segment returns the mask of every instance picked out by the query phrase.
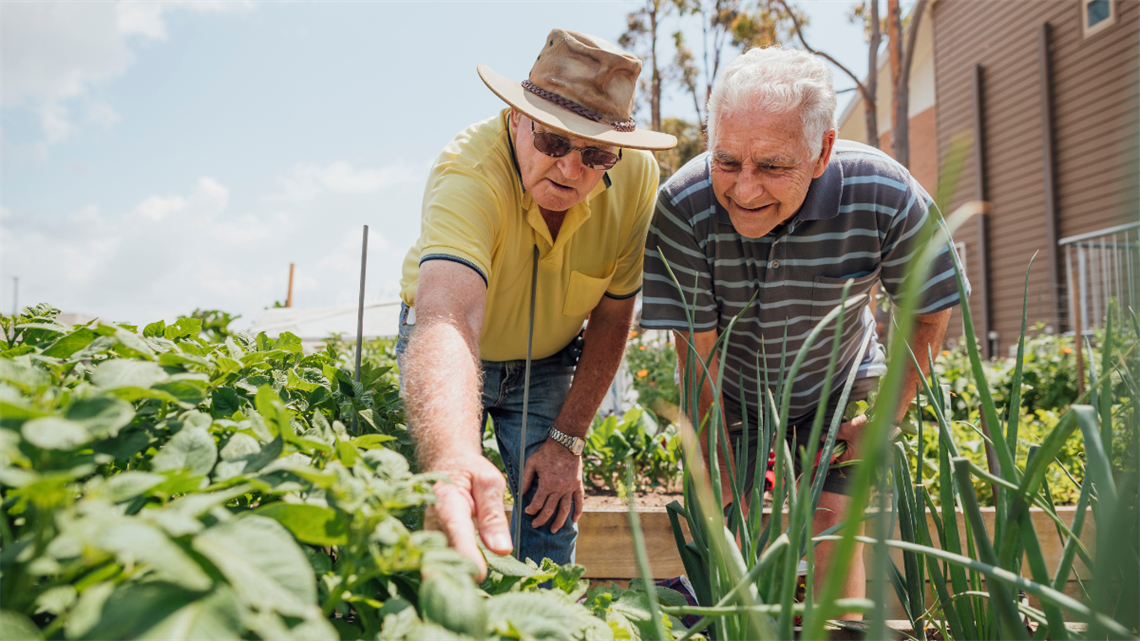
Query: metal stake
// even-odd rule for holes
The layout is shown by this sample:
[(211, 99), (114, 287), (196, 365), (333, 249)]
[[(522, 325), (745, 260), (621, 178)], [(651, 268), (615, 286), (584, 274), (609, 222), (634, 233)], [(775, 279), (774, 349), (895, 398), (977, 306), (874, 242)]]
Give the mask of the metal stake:
[(521, 532), (523, 516), (522, 508), (523, 498), (523, 474), (525, 466), (527, 439), (527, 425), (533, 336), (537, 277), (537, 264), (539, 256), (539, 249), (534, 245), (533, 253), (531, 291), (527, 350), (524, 377), (524, 390), (521, 431), (521, 437), (519, 449), (517, 486), (515, 495), (516, 503), (514, 507), (515, 527), (515, 555), (518, 560), (522, 561), (521, 544)]
[[(359, 298), (355, 361), (355, 373), (354, 380), (357, 384), (361, 382), (361, 364), (362, 352), (363, 320), (365, 296), (365, 290), (368, 236), (368, 225), (363, 225), (363, 232)], [(353, 421), (353, 432), (359, 435), (357, 413), (354, 402)]]

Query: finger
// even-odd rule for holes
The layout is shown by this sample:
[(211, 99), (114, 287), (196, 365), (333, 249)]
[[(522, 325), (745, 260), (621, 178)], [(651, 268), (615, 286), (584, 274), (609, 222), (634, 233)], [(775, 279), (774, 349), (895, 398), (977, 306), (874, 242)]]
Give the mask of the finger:
[(558, 532), (566, 522), (567, 518), (572, 511), (572, 495), (563, 496), (559, 503), (557, 515), (551, 528), (551, 533), (553, 534)]
[(533, 458), (529, 458), (524, 465), (522, 485), (518, 499), (520, 503), (528, 490), (532, 481), (537, 474), (537, 467), (534, 462)]
[(475, 576), (480, 582), (486, 577), (486, 566), (484, 558), (476, 543), (476, 536), (472, 513), (473, 506), (469, 495), (464, 496), (464, 492), (454, 486), (449, 485), (437, 489), (438, 501), (434, 507), (435, 517), (449, 541), (449, 545), (462, 555), (472, 560), (477, 568)]
[(524, 509), (525, 513), (531, 515), (537, 514), (549, 500), (552, 494), (548, 488), (549, 483), (544, 483), (541, 476), (538, 481), (538, 486), (535, 493), (530, 502)]
[(584, 508), (584, 492), (580, 485), (573, 494), (574, 508), (573, 520), (576, 524), (582, 515)]
[(550, 521), (558, 507), (560, 502), (557, 496), (552, 493), (547, 495), (540, 513), (533, 520), (532, 525), (536, 528), (541, 527)]
[(473, 497), (475, 501), (476, 525), (484, 544), (493, 552), (500, 555), (509, 554), (512, 550), (509, 522), (505, 515), (505, 509), (503, 501), (503, 482), (501, 476), (496, 476), (482, 482), (477, 481), (473, 491)]

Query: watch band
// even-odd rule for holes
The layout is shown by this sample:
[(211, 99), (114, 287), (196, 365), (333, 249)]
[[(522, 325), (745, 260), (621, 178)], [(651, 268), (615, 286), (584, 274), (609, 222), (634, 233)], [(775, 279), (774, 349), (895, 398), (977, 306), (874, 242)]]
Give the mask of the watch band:
[(548, 436), (565, 447), (577, 456), (581, 456), (584, 450), (585, 442), (583, 439), (565, 434), (552, 426), (548, 432)]

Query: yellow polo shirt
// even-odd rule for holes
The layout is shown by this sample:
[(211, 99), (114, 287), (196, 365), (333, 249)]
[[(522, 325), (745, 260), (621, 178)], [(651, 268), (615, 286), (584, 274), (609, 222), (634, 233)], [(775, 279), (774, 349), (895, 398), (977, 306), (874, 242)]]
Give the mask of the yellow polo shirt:
[(422, 208), (421, 235), (407, 255), (402, 268), (401, 299), (413, 307), (420, 264), (428, 260), (451, 260), (472, 268), (487, 282), (487, 302), (480, 343), (480, 358), (491, 361), (520, 360), (526, 356), (533, 246), (539, 249), (533, 358), (552, 356), (572, 340), (603, 295), (619, 299), (634, 296), (641, 288), (644, 243), (655, 205), (659, 168), (649, 152), (624, 149), (622, 158), (583, 202), (568, 210), (555, 242), (532, 196), (524, 192), (514, 158), (507, 108), (494, 117), (468, 127), (443, 149), (428, 177)]

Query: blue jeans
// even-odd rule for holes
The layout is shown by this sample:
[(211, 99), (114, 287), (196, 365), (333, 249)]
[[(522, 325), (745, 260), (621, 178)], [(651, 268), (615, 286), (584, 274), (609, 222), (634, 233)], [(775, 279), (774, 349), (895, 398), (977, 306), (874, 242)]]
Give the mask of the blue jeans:
[[(520, 469), (518, 456), (520, 442), (525, 371), (525, 360), (499, 362), (481, 361), (483, 373), (483, 425), (488, 416), (492, 419), (499, 451), (507, 471), (508, 486), (516, 506), (527, 507), (535, 494), (538, 483), (533, 481), (521, 502), (517, 496)], [(531, 456), (547, 439), (547, 435), (561, 410), (573, 378), (574, 367), (564, 365), (560, 353), (550, 357), (532, 361), (528, 410), (526, 456)], [(560, 565), (574, 562), (578, 526), (569, 517), (558, 533), (551, 533), (552, 519), (540, 528), (533, 527), (534, 516), (526, 514), (520, 509), (514, 509), (512, 513), (511, 534), (513, 539), (517, 525), (516, 519), (522, 516), (521, 542), (514, 542), (522, 558), (529, 558), (539, 563), (546, 557)], [(406, 323), (409, 308), (402, 304), (399, 332), (396, 348), (397, 358), (401, 359), (415, 327)], [(482, 430), (482, 424), (471, 428)]]

